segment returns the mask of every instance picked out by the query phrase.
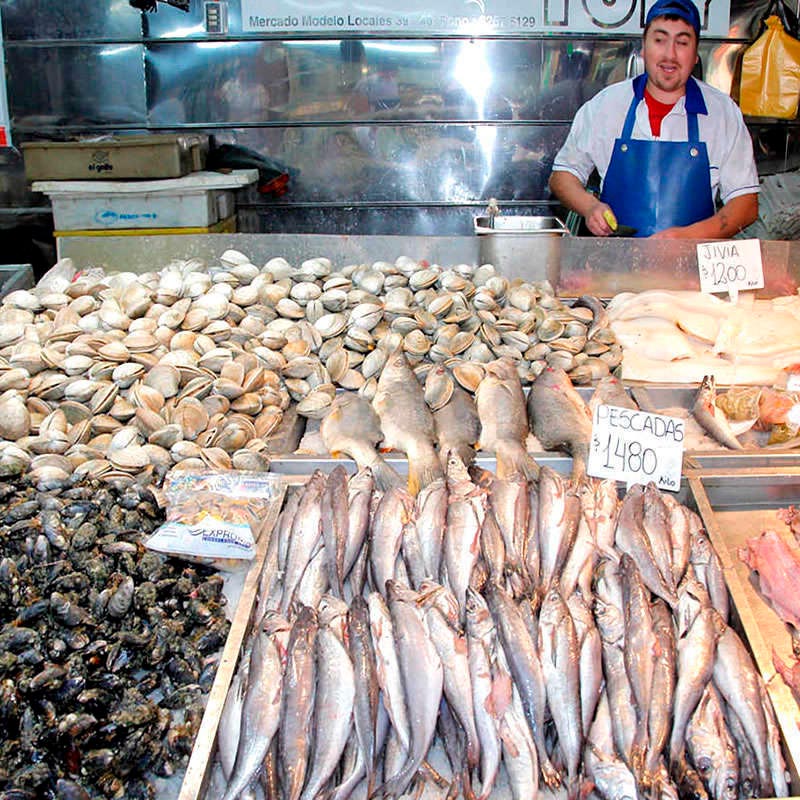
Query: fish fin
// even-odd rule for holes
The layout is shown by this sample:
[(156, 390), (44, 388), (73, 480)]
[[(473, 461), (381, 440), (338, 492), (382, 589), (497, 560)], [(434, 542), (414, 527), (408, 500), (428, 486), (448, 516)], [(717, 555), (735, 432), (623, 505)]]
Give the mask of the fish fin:
[(539, 473), (539, 466), (526, 450), (522, 443), (514, 440), (498, 440), (495, 445), (495, 455), (497, 463), (497, 478), (501, 480), (514, 478), (522, 476), (529, 481), (538, 479)]
[(383, 491), (387, 491), (392, 488), (396, 488), (403, 485), (403, 479), (392, 466), (381, 458), (379, 458), (369, 465), (377, 488)]

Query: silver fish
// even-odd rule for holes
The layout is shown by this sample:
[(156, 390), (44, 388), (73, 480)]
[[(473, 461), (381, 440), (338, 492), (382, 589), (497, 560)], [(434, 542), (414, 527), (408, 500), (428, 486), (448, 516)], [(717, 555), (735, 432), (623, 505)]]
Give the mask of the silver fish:
[(404, 529), (409, 523), (413, 523), (413, 499), (404, 488), (393, 488), (384, 493), (375, 511), (370, 530), (370, 562), (373, 586), (384, 595), (386, 582), (395, 577), (395, 568), (402, 544)]
[(317, 610), (318, 614), (318, 619), (320, 626), (330, 629), (336, 635), (340, 642), (346, 643), (347, 629), (347, 617), (349, 610), (348, 604), (344, 601), (330, 594), (326, 594), (321, 599)]
[(653, 675), (657, 642), (654, 630), (649, 594), (635, 563), (629, 555), (623, 554), (620, 563), (622, 581), (625, 628), (625, 665), (635, 702), (637, 721), (637, 728), (631, 756), (631, 768), (639, 780), (643, 777), (644, 759), (648, 743), (649, 713), (652, 695)]
[(300, 800), (313, 800), (321, 791), (338, 764), (347, 742), (351, 730), (355, 692), (355, 678), (354, 669), (346, 648), (332, 630), (321, 626), (317, 638), (317, 662), (316, 671), (317, 679), (313, 739), (315, 744), (313, 765)]
[(675, 585), (679, 585), (684, 576), (689, 563), (690, 547), (689, 520), (688, 516), (689, 510), (668, 493), (663, 493), (662, 498), (666, 504), (669, 512), (669, 521), (668, 526), (672, 552), (672, 566)]
[(443, 691), (448, 704), (456, 717), (464, 733), (466, 744), (467, 763), (470, 770), (478, 766), (480, 751), (480, 743), (476, 726), (466, 638), (451, 627), (445, 618), (434, 606), (426, 610), (425, 616), (431, 639), (442, 663), (443, 671)]
[(587, 733), (592, 723), (603, 687), (602, 652), (601, 638), (590, 609), (580, 593), (574, 593), (568, 598), (567, 603), (575, 628), (579, 650), (579, 681), (581, 709), (582, 730)]
[(537, 749), (533, 740), (517, 689), (514, 686), (511, 705), (504, 714), (500, 729), (504, 765), (507, 772), (513, 800), (528, 800), (539, 796), (539, 774)]
[(355, 684), (354, 719), (359, 746), (363, 754), (368, 784), (368, 796), (372, 795), (376, 774), (376, 728), (379, 699), (379, 688), (376, 671), (376, 663), (371, 639), (369, 613), (367, 603), (361, 596), (355, 596), (351, 603), (348, 622), (349, 632), (348, 644), (350, 656), (354, 666)]
[(766, 743), (768, 739), (767, 723), (761, 698), (758, 673), (749, 654), (736, 633), (728, 626), (718, 640), (713, 670), (714, 683), (728, 704), (738, 716), (757, 761), (760, 796), (773, 796), (773, 786), (770, 766)]
[(550, 761), (545, 744), (544, 731), (546, 696), (545, 681), (536, 645), (519, 610), (502, 587), (495, 584), (488, 584), (486, 596), (515, 685), (519, 691), (526, 718), (532, 732), (542, 774), (548, 786), (556, 786), (560, 781), (559, 773)]
[(490, 484), (489, 503), (494, 511), (495, 517), (502, 533), (507, 558), (514, 572), (521, 572), (521, 565), (530, 523), (530, 503), (527, 481), (518, 477), (504, 479), (494, 478)]
[(402, 478), (380, 455), (376, 447), (383, 437), (378, 416), (368, 400), (353, 391), (339, 395), (335, 398), (328, 413), (322, 421), (320, 431), (325, 446), (334, 457), (343, 454), (350, 456), (361, 470), (370, 469), (379, 488), (384, 489), (404, 484)]
[(578, 795), (579, 767), (583, 745), (583, 733), (579, 681), (580, 677), (579, 664), (580, 655), (577, 636), (571, 614), (558, 589), (553, 587), (546, 595), (541, 606), (539, 620), (539, 648), (549, 707), (555, 724), (560, 749), (567, 771), (567, 782), (568, 796), (575, 799)]
[(708, 683), (687, 727), (686, 734), (687, 748), (692, 761), (706, 786), (713, 800), (738, 800), (739, 793), (738, 780), (738, 760), (735, 744), (726, 725), (719, 696), (712, 683)]
[(616, 547), (623, 553), (627, 553), (634, 561), (646, 586), (655, 594), (667, 601), (673, 609), (677, 604), (677, 597), (675, 593), (665, 581), (657, 565), (650, 541), (643, 526), (644, 508), (644, 488), (637, 484), (628, 490), (620, 506), (615, 536)]
[(242, 655), (239, 666), (232, 679), (225, 700), (218, 725), (217, 744), (219, 762), (226, 780), (230, 779), (235, 762), (240, 738), (242, 711), (247, 688), (252, 643), (251, 641)]
[(673, 701), (676, 685), (675, 677), (677, 656), (673, 619), (669, 610), (661, 600), (656, 600), (652, 605), (652, 615), (657, 649), (653, 673), (651, 701), (648, 720), (648, 746), (645, 771), (654, 783), (660, 771), (662, 753), (669, 737), (672, 720)]
[(506, 560), (505, 556), (506, 552), (502, 533), (490, 504), (486, 510), (480, 534), (481, 555), (489, 570), (489, 579), (498, 582), (502, 582), (505, 576)]
[(374, 482), (371, 470), (362, 470), (350, 478), (348, 484), (348, 532), (344, 556), (343, 573), (346, 577), (350, 572), (362, 548), (370, 522), (370, 505), (373, 494)]
[(389, 356), (380, 376), (376, 393), (372, 402), (380, 420), (384, 447), (404, 452), (408, 460), (408, 488), (413, 496), (432, 481), (443, 477), (443, 471), (434, 447), (435, 435), (433, 416), (424, 398), (423, 390), (410, 366), (400, 345)]
[(320, 539), (306, 566), (294, 596), (295, 601), (313, 608), (317, 608), (323, 596), (330, 588), (325, 548)]
[(740, 450), (744, 448), (734, 434), (723, 411), (716, 406), (716, 390), (714, 377), (713, 375), (704, 377), (695, 399), (692, 409), (692, 414), (701, 427), (718, 442), (731, 449)]
[(267, 633), (256, 633), (251, 655), (247, 690), (242, 710), (240, 739), (235, 762), (224, 796), (224, 800), (233, 800), (246, 788), (261, 767), (272, 740), (279, 728), (282, 696), (283, 667), (277, 646)]
[(729, 705), (725, 704), (725, 718), (733, 739), (736, 743), (737, 755), (739, 762), (739, 774), (740, 796), (744, 798), (751, 798), (760, 797), (759, 788), (758, 767), (755, 755), (748, 741), (747, 735), (736, 713)]
[(546, 367), (531, 384), (527, 401), (527, 411), (532, 431), (546, 451), (566, 449), (573, 458), (573, 478), (577, 480), (585, 475), (592, 429), (592, 421), (586, 406), (566, 372), (562, 368)]
[(771, 700), (763, 680), (759, 678), (759, 687), (768, 730), (767, 745), (767, 750), (775, 797), (784, 797), (789, 795), (789, 787), (787, 783), (787, 774), (781, 746), (781, 734), (777, 722)]
[(427, 577), (436, 580), (439, 576), (448, 500), (446, 484), (444, 480), (437, 480), (422, 489), (415, 498), (415, 512), (416, 526)]
[(581, 592), (591, 595), (591, 583), (597, 551), (597, 547), (590, 525), (582, 508), (579, 518), (575, 539), (572, 547), (568, 554), (560, 579), (560, 590), (563, 597), (570, 597), (579, 583)]
[[(467, 639), (469, 668), (477, 733), (480, 741), (480, 766), (481, 790), (478, 800), (487, 800), (495, 783), (500, 766), (501, 754), (501, 745), (498, 733), (498, 724), (502, 714), (498, 709), (497, 695), (492, 672), (492, 649), (491, 638), (494, 632), (489, 611), (480, 595), (470, 588), (467, 599)], [(488, 628), (483, 632), (481, 627), (488, 624)]]
[(541, 584), (545, 592), (553, 582), (560, 579), (562, 569), (575, 540), (580, 514), (580, 500), (573, 490), (570, 481), (548, 467), (542, 467), (539, 481), (538, 529), (541, 552)]
[(607, 695), (603, 693), (598, 704), (596, 716), (588, 733), (584, 757), (584, 764), (587, 776), (594, 784), (601, 797), (607, 800), (638, 800), (639, 796), (634, 776), (624, 762), (615, 756), (610, 709)]
[(316, 675), (315, 644), (318, 628), (315, 612), (304, 605), (297, 614), (290, 637), (284, 674), (283, 697), (280, 717), (279, 744), (284, 790), (289, 800), (299, 800), (305, 780), (309, 757), (311, 725), (315, 699)]
[(683, 637), (693, 623), (696, 617), (702, 609), (712, 606), (706, 587), (696, 577), (693, 569), (688, 569), (685, 573), (678, 588), (678, 596), (679, 600), (676, 615), (677, 632), (679, 637)]
[(539, 517), (540, 495), (537, 483), (531, 481), (529, 485), (529, 505), (530, 509), (528, 530), (526, 535), (523, 556), (523, 570), (528, 582), (533, 587), (541, 586), (541, 546), (539, 530)]
[(285, 570), (292, 528), (305, 488), (295, 487), (287, 492), (285, 501), (273, 533), (273, 538), (277, 539), (278, 545), (278, 553), (277, 557), (278, 569), (281, 573)]
[(325, 476), (317, 469), (307, 482), (296, 514), (292, 525), (284, 577), (284, 588), (280, 608), (283, 613), (287, 612), (308, 563), (321, 537), (321, 500), (325, 484)]
[(670, 762), (674, 769), (683, 758), (686, 728), (693, 713), (712, 674), (717, 641), (724, 630), (724, 624), (716, 611), (710, 606), (699, 611), (691, 625), (679, 639), (677, 645), (678, 664), (672, 727), (669, 746)]
[(529, 431), (525, 405), (525, 399), (519, 375), (513, 361), (508, 358), (500, 358), (485, 365), (486, 374), (478, 387), (475, 396), (481, 427), (479, 449), (495, 454), (497, 462), (497, 475), (499, 479), (521, 476), (528, 480), (536, 478), (538, 471), (537, 465), (527, 452), (526, 441)]
[(670, 519), (669, 509), (656, 485), (651, 482), (644, 489), (644, 510), (642, 521), (644, 529), (650, 543), (654, 559), (665, 584), (674, 595), (677, 585), (674, 578), (672, 559), (672, 542), (669, 531)]
[(447, 482), (449, 497), (444, 538), (444, 563), (446, 567), (448, 582), (456, 597), (463, 618), (466, 607), (466, 594), (473, 568), (478, 558), (480, 547), (480, 536), (485, 510), (485, 494), (472, 483), (465, 467), (455, 454), (451, 454), (448, 465)]
[(349, 524), (347, 472), (340, 464), (328, 475), (322, 498), (321, 529), (330, 584), (338, 597), (343, 597), (344, 563)]
[(726, 623), (729, 618), (729, 596), (720, 559), (707, 535), (701, 532), (693, 532), (690, 538), (690, 562), (698, 579), (705, 585), (712, 603)]
[(388, 606), (379, 592), (372, 592), (368, 598), (369, 619), (374, 652), (376, 659), (376, 677), (382, 693), (383, 703), (391, 721), (394, 732), (401, 746), (406, 753), (410, 752), (410, 726), (393, 626)]
[(390, 776), (383, 788), (383, 795), (398, 796), (404, 792), (416, 774), (426, 756), (434, 736), (444, 680), (441, 661), (415, 606), (417, 594), (390, 581), (388, 586), (389, 606), (395, 633), (398, 655), (411, 725), (411, 748), (408, 761), (401, 772), (394, 776)]

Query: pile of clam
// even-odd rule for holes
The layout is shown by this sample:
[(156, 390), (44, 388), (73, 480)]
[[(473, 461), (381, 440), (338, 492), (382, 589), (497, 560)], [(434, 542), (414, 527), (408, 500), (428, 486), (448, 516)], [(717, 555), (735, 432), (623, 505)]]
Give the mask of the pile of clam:
[(260, 268), (238, 251), (227, 251), (214, 266), (195, 260), (173, 262), (157, 272), (78, 278), (62, 290), (18, 290), (4, 298), (0, 311), (0, 475), (31, 470), (42, 486), (57, 486), (74, 474), (125, 484), (157, 480), (172, 466), (254, 469), (268, 469), (266, 438), (273, 434), (293, 400), (302, 416), (323, 417), (339, 388), (358, 391), (371, 398), (388, 352), (401, 345), (421, 380), (434, 363), (445, 363), (464, 387), (474, 391), (483, 376), (481, 365), (505, 354), (515, 360), (523, 383), (529, 383), (548, 363), (566, 369), (577, 384), (601, 377), (621, 361), (621, 350), (609, 328), (598, 324), (587, 307), (567, 308), (548, 284), (510, 283), (489, 264), (478, 267), (463, 264), (447, 269), (406, 258), (334, 270), (327, 258), (312, 258), (295, 268), (282, 258), (273, 258)]

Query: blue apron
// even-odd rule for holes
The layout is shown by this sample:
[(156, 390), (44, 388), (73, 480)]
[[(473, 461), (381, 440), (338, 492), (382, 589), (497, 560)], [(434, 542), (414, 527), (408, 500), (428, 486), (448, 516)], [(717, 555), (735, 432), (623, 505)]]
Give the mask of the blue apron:
[(636, 228), (638, 237), (647, 236), (673, 226), (685, 226), (712, 216), (715, 212), (710, 183), (710, 168), (706, 144), (699, 139), (697, 113), (708, 113), (700, 89), (693, 77), (687, 82), (685, 102), (688, 136), (685, 142), (632, 139), (637, 107), (643, 98), (647, 75), (643, 74), (633, 80), (634, 95), (620, 137), (615, 140), (613, 152), (603, 184), (600, 199), (611, 207), (619, 223)]

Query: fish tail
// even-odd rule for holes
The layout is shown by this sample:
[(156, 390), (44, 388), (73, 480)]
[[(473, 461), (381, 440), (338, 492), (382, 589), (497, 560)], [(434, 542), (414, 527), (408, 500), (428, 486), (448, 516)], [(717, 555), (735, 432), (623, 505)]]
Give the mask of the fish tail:
[(445, 477), (437, 453), (431, 448), (408, 454), (408, 491), (412, 496), (416, 496), (420, 490), (437, 480)]
[(525, 449), (522, 443), (515, 440), (499, 440), (495, 446), (495, 454), (497, 462), (497, 477), (501, 480), (522, 476), (529, 481), (538, 479), (539, 471), (539, 466)]
[(379, 457), (369, 465), (373, 475), (377, 488), (383, 491), (387, 491), (392, 488), (403, 486), (403, 480), (393, 467), (386, 462), (383, 458)]

